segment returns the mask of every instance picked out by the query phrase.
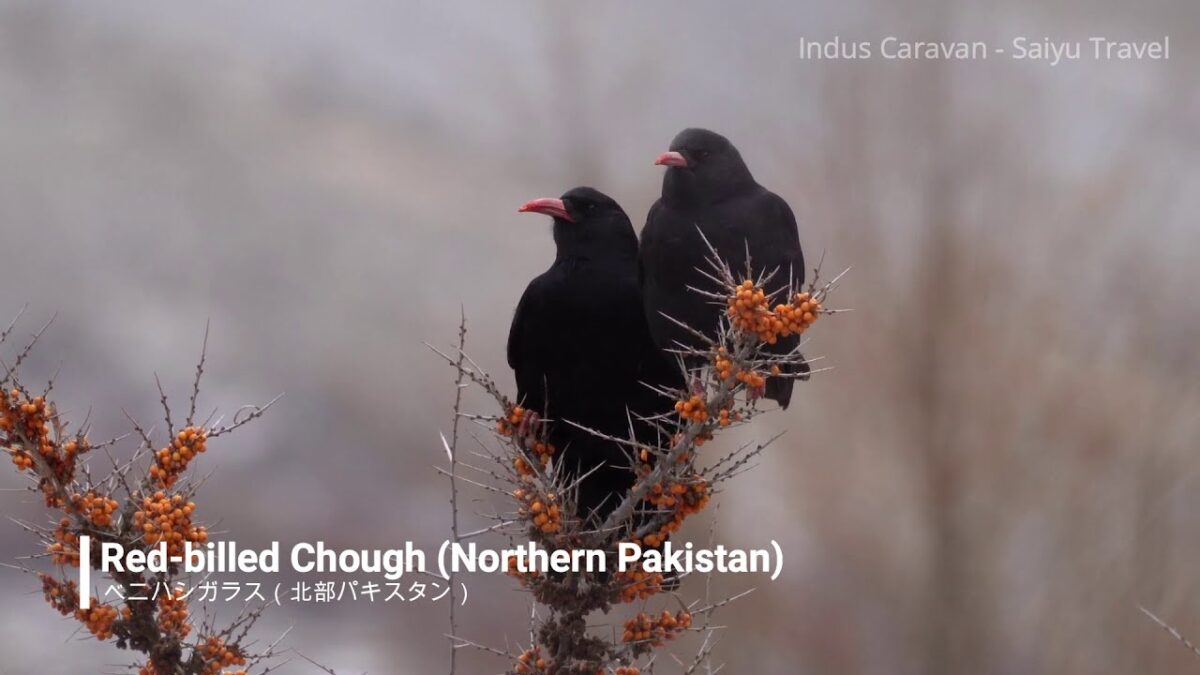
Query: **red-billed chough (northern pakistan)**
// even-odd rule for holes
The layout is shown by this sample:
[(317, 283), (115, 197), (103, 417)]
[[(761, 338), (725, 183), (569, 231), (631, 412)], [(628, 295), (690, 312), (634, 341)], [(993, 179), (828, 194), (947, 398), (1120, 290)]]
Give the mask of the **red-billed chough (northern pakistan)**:
[[(679, 347), (704, 348), (698, 339), (666, 316), (708, 335), (715, 335), (722, 308), (688, 287), (721, 291), (700, 269), (707, 270), (708, 248), (701, 237), (701, 231), (737, 276), (745, 273), (747, 251), (754, 275), (776, 271), (766, 287), (768, 293), (787, 287), (789, 282), (798, 288), (805, 278), (804, 262), (795, 218), (786, 201), (757, 183), (733, 144), (721, 135), (705, 129), (689, 128), (679, 133), (655, 163), (667, 166), (660, 199), (651, 207), (641, 237), (639, 268), (647, 319), (655, 342), (664, 350)], [(764, 395), (786, 408), (791, 398), (793, 378), (773, 377), (768, 379)], [(792, 335), (769, 347), (775, 353), (789, 353), (799, 345), (799, 336)], [(800, 363), (792, 374), (807, 378), (808, 366)]]
[(524, 204), (519, 211), (552, 215), (556, 257), (550, 268), (529, 283), (516, 309), (507, 344), (508, 361), (515, 373), (520, 404), (550, 419), (550, 440), (559, 451), (563, 468), (572, 479), (592, 471), (580, 483), (577, 497), (579, 516), (602, 520), (620, 501), (633, 483), (631, 449), (568, 424), (567, 420), (610, 436), (627, 440), (631, 427), (639, 440), (655, 443), (653, 426), (636, 420), (669, 411), (674, 402), (642, 384), (678, 388), (683, 376), (675, 362), (666, 358), (653, 343), (644, 315), (637, 277), (637, 237), (628, 216), (613, 199), (591, 188), (579, 187), (566, 192), (561, 199), (537, 199)]

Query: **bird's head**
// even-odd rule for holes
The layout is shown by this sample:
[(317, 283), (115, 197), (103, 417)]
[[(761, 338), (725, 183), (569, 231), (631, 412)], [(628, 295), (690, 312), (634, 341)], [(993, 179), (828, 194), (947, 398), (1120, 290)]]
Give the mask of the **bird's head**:
[(532, 200), (521, 206), (517, 211), (539, 213), (552, 216), (554, 220), (553, 233), (559, 256), (592, 257), (610, 255), (637, 256), (637, 238), (629, 218), (617, 202), (610, 197), (592, 188), (586, 187), (577, 187), (563, 194), (561, 198), (544, 198)]
[(655, 164), (669, 167), (664, 175), (663, 196), (669, 199), (678, 200), (697, 205), (717, 202), (734, 195), (756, 183), (735, 146), (724, 136), (705, 129), (689, 128), (679, 133), (673, 140), (668, 151), (659, 155)]

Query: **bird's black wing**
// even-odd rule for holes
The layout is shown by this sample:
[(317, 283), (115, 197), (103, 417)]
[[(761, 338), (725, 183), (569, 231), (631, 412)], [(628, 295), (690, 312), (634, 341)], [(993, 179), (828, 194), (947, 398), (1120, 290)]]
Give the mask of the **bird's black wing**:
[(772, 192), (764, 190), (763, 196), (757, 200), (756, 209), (760, 212), (755, 220), (762, 224), (761, 243), (755, 242), (753, 248), (766, 252), (773, 266), (778, 266), (780, 270), (772, 285), (783, 286), (789, 281), (788, 267), (791, 271), (790, 279), (794, 288), (798, 288), (803, 284), (805, 273), (804, 259), (800, 243), (797, 222), (791, 209), (785, 200)]
[(637, 261), (637, 271), (639, 287), (644, 289), (646, 285), (646, 260), (648, 251), (653, 251), (659, 244), (657, 239), (658, 235), (657, 217), (662, 205), (662, 200), (658, 199), (651, 207), (648, 213), (645, 225), (641, 231)]
[(661, 349), (671, 349), (680, 344), (703, 348), (692, 333), (675, 323), (681, 322), (696, 330), (710, 332), (715, 330), (718, 315), (705, 298), (689, 290), (689, 286), (703, 288), (709, 280), (697, 270), (704, 267), (706, 251), (698, 230), (698, 223), (688, 215), (682, 215), (659, 199), (650, 210), (642, 235), (639, 253), (638, 277), (647, 320), (653, 340)]
[(515, 371), (519, 370), (523, 362), (521, 351), (524, 325), (527, 319), (529, 299), (533, 285), (529, 284), (523, 293), (514, 312), (507, 341), (507, 360), (510, 367)]
[[(776, 275), (768, 285), (768, 290), (773, 291), (785, 288), (790, 284), (792, 289), (799, 289), (805, 280), (805, 265), (795, 216), (786, 201), (774, 193), (764, 190), (764, 194), (756, 200), (757, 222), (761, 224), (760, 239), (752, 246), (761, 254), (760, 260), (769, 263), (768, 268), (777, 268)], [(767, 398), (777, 401), (785, 410), (790, 402), (794, 380), (790, 378), (769, 377), (767, 383), (765, 394)], [(779, 342), (770, 349), (780, 353), (793, 351), (799, 344), (800, 336), (792, 336)], [(787, 369), (790, 373), (804, 380), (808, 379), (810, 369), (807, 364), (801, 363)]]
[(538, 359), (544, 352), (540, 342), (547, 334), (547, 326), (540, 325), (547, 316), (546, 307), (551, 284), (548, 278), (548, 272), (533, 279), (524, 291), (515, 311), (507, 342), (507, 360), (515, 375), (518, 399), (525, 407), (541, 412), (545, 405), (545, 386), (544, 369)]

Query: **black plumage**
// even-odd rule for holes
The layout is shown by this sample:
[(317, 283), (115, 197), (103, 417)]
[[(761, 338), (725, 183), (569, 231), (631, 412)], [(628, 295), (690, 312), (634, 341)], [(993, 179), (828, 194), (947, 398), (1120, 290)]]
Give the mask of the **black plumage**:
[[(710, 254), (700, 235), (701, 231), (738, 277), (745, 273), (747, 251), (755, 274), (777, 270), (765, 289), (769, 292), (804, 282), (804, 262), (795, 217), (785, 200), (757, 183), (734, 145), (726, 138), (709, 130), (692, 128), (680, 132), (656, 163), (667, 166), (660, 199), (651, 207), (641, 238), (639, 268), (647, 318), (654, 340), (663, 349), (674, 348), (678, 342), (691, 347), (702, 347), (696, 337), (662, 315), (666, 315), (710, 336), (716, 333), (722, 308), (700, 294), (688, 290), (688, 286), (713, 291), (722, 290), (696, 268), (708, 269), (704, 259)], [(764, 395), (786, 408), (791, 398), (793, 379), (786, 377), (769, 377)], [(799, 344), (799, 335), (781, 339), (770, 349), (777, 353), (789, 353)], [(794, 375), (808, 376), (807, 365), (797, 364)]]
[[(602, 519), (617, 505), (634, 480), (626, 448), (567, 424), (566, 420), (617, 438), (628, 438), (632, 419), (668, 411), (673, 403), (641, 383), (676, 387), (682, 378), (678, 368), (655, 348), (646, 322), (637, 277), (637, 237), (627, 215), (614, 200), (592, 188), (581, 187), (570, 190), (559, 199), (538, 199), (525, 204), (520, 210), (552, 215), (556, 257), (549, 269), (530, 282), (518, 304), (508, 338), (508, 360), (515, 373), (519, 399), (525, 407), (550, 419), (550, 440), (559, 450), (562, 464), (571, 478), (596, 470), (580, 483), (578, 495), (579, 514)], [(633, 423), (638, 439), (649, 440), (651, 425)]]

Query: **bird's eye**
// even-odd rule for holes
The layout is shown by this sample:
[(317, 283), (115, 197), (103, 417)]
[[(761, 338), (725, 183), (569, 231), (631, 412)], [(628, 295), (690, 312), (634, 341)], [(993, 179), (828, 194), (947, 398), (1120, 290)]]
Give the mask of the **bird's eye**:
[(695, 153), (697, 158), (698, 159), (703, 160), (708, 158), (709, 154), (708, 150), (700, 150)]

